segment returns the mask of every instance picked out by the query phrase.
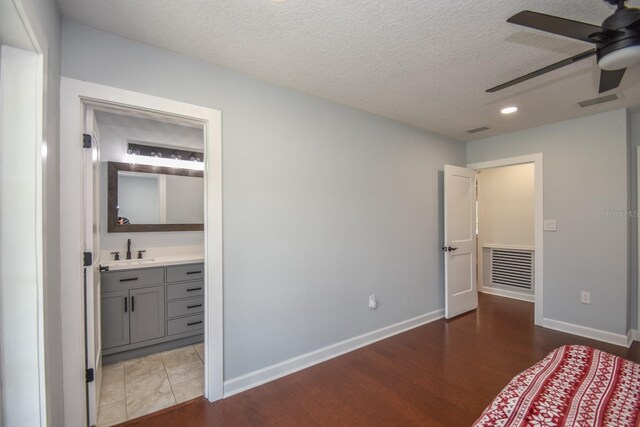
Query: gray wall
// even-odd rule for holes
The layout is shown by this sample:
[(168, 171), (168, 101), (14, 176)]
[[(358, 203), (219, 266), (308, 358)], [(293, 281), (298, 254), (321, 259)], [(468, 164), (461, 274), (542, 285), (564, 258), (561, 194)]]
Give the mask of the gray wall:
[[(542, 152), (544, 157), (544, 219), (557, 219), (558, 232), (544, 232), (544, 317), (619, 334), (627, 334), (628, 250), (629, 231), (627, 217), (619, 214), (626, 211), (628, 202), (627, 185), (627, 115), (625, 110), (618, 110), (467, 143), (467, 162), (472, 163), (533, 153)], [(580, 290), (591, 291), (591, 305), (580, 304)]]
[[(441, 177), (443, 164), (464, 165), (465, 144), (324, 100), (248, 78), (240, 74), (65, 21), (63, 25), (63, 76), (70, 77), (215, 108), (223, 112), (223, 187), (225, 374), (227, 380), (345, 339), (444, 307), (441, 243)], [(367, 308), (368, 295), (376, 293), (380, 306), (374, 311)]]
[(45, 247), (44, 298), (47, 398), (50, 426), (64, 426), (64, 420), (62, 393), (63, 382), (62, 377), (62, 347), (60, 281), (60, 179), (59, 116), (61, 53), (61, 19), (55, 0), (32, 0), (35, 6), (40, 19), (40, 23), (48, 41), (47, 88), (48, 92), (47, 107), (47, 157), (45, 171), (46, 202), (44, 243)]

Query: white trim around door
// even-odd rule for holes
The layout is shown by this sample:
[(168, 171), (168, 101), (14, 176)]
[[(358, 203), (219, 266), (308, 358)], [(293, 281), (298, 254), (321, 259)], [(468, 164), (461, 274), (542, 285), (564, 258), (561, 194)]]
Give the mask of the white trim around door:
[[(3, 385), (0, 407), (0, 424), (19, 422), (47, 426), (49, 418), (49, 393), (55, 392), (52, 385), (47, 383), (46, 366), (49, 344), (46, 291), (51, 286), (58, 286), (55, 279), (49, 281), (46, 276), (47, 214), (47, 147), (50, 111), (48, 107), (48, 80), (49, 42), (36, 6), (32, 0), (9, 0), (2, 8), (12, 11), (2, 23), (9, 26), (7, 35), (14, 36), (24, 31), (29, 39), (28, 56), (13, 58), (2, 65), (20, 69), (12, 77), (11, 86), (24, 106), (16, 108), (14, 104), (0, 105), (6, 114), (0, 120), (11, 120), (11, 126), (0, 124), (0, 139), (7, 159), (13, 159), (15, 170), (3, 170), (7, 179), (0, 183), (0, 187), (10, 188), (5, 194), (18, 196), (29, 208), (21, 211), (13, 204), (8, 205), (18, 217), (5, 215), (2, 239), (11, 242), (21, 242), (18, 246), (11, 244), (16, 259), (6, 257), (1, 276), (10, 277), (15, 281), (25, 280), (10, 293), (5, 292), (6, 303), (12, 306), (3, 307), (4, 334), (0, 339), (0, 345), (10, 350), (0, 359), (0, 381)], [(5, 90), (0, 104), (15, 102)], [(19, 384), (19, 390), (10, 388), (15, 384)]]
[(534, 313), (534, 323), (543, 327), (543, 222), (543, 153), (537, 153), (528, 155), (482, 162), (467, 165), (468, 168), (478, 169), (482, 169), (516, 165), (520, 164), (533, 163), (535, 168), (534, 173), (535, 177), (534, 204), (534, 229), (534, 243), (535, 251), (534, 260), (535, 264), (534, 295), (535, 306)]
[(201, 124), (204, 130), (205, 154), (205, 379), (205, 396), (210, 402), (223, 398), (223, 323), (222, 202), (222, 169), (221, 112), (218, 110), (73, 79), (61, 78), (61, 183), (61, 233), (62, 311), (65, 423), (69, 426), (80, 426), (86, 423), (84, 363), (84, 341), (82, 259), (83, 248), (82, 231), (83, 188), (82, 161), (82, 128), (83, 113), (86, 106), (100, 106), (116, 109), (135, 110), (148, 114), (158, 114)]

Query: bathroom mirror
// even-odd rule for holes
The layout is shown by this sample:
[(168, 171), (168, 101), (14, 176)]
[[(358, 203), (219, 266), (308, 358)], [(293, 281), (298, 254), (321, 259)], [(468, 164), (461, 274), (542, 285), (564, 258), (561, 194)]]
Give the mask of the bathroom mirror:
[(108, 162), (108, 232), (193, 231), (204, 230), (204, 180), (202, 171), (113, 162)]

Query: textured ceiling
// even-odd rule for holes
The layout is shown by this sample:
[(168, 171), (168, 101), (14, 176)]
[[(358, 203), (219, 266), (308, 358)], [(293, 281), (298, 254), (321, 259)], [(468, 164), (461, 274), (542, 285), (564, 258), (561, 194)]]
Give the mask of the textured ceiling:
[[(597, 97), (598, 68), (593, 58), (494, 94), (485, 94), (485, 89), (588, 49), (588, 44), (538, 32), (506, 23), (508, 17), (519, 11), (527, 9), (598, 24), (614, 10), (601, 0), (446, 0), (348, 0), (291, 0), (283, 3), (261, 0), (58, 0), (65, 18), (89, 26), (245, 73), (270, 82), (295, 89), (462, 140), (474, 139), (640, 103), (640, 66), (628, 71), (620, 88), (614, 91), (621, 100), (582, 109), (575, 102)], [(518, 105), (521, 111), (511, 116), (501, 116), (499, 108), (512, 104)], [(466, 130), (488, 125), (490, 130), (471, 135)], [(633, 0), (629, 5), (638, 6), (640, 0)]]

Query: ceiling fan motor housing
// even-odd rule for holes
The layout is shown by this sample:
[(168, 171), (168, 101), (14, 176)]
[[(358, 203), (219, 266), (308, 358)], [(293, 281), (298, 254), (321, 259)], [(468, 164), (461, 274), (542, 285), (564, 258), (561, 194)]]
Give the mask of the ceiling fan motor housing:
[(605, 2), (610, 4), (614, 6), (618, 6), (619, 8), (624, 7), (624, 3), (625, 3), (629, 0), (604, 0)]
[(640, 9), (623, 7), (617, 9), (614, 13), (603, 21), (602, 27), (612, 32), (610, 33), (596, 33), (590, 37), (596, 42), (596, 54), (599, 66), (605, 70), (613, 70), (626, 68), (640, 62), (640, 32), (634, 24), (640, 19)]

